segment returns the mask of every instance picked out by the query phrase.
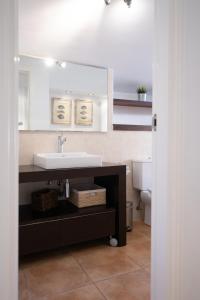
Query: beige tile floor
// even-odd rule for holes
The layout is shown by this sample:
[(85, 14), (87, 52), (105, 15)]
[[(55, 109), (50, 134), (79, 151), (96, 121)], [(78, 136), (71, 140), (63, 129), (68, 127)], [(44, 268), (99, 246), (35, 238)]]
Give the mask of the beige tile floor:
[(134, 230), (127, 234), (128, 242), (126, 247), (111, 247), (103, 241), (86, 243), (68, 248), (64, 250), (55, 251), (29, 257), (20, 261), (19, 282), (19, 300), (101, 300), (105, 299), (110, 300), (150, 300), (150, 227), (138, 222), (134, 224)]

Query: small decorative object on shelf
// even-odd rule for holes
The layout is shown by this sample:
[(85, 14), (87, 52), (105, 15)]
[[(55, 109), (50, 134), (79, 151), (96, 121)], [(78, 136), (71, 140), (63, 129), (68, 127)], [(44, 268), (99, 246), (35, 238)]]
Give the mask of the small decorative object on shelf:
[(137, 88), (138, 100), (141, 101), (146, 101), (147, 90), (145, 86), (140, 86)]

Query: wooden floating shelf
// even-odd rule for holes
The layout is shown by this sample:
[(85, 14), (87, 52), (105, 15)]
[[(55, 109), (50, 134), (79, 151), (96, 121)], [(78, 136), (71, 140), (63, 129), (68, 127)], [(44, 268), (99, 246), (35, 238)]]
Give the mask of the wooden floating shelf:
[(113, 130), (124, 131), (152, 131), (152, 126), (148, 125), (137, 125), (121, 124), (113, 124)]
[(120, 106), (133, 107), (137, 107), (152, 108), (152, 102), (147, 101), (143, 101), (129, 100), (118, 99), (114, 99), (114, 106)]

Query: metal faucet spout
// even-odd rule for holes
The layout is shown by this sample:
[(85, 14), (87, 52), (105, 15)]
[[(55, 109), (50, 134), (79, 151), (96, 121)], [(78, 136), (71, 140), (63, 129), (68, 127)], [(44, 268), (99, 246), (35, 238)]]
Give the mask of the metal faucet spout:
[(67, 140), (66, 137), (65, 137), (61, 135), (62, 136), (58, 136), (58, 153), (63, 153), (64, 149), (64, 144)]

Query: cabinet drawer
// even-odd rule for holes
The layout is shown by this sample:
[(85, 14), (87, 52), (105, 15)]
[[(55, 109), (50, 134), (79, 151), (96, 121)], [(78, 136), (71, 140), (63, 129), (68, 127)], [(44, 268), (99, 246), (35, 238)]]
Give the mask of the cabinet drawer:
[(61, 234), (62, 234), (62, 245), (77, 243), (78, 242), (87, 241), (104, 237), (111, 235), (115, 233), (115, 211), (114, 211), (103, 212), (105, 213), (94, 214), (63, 220), (62, 219), (62, 224), (61, 228), (62, 228)]
[(43, 222), (24, 225), (20, 225), (19, 230), (19, 251), (20, 255), (26, 255), (32, 253), (41, 252), (47, 250), (53, 249), (84, 241), (87, 241), (104, 237), (111, 235), (115, 233), (115, 209), (111, 209), (103, 212), (83, 215), (82, 215), (60, 219)]
[(60, 222), (54, 221), (52, 222), (46, 222), (34, 224), (26, 225), (21, 225), (19, 228), (19, 251), (20, 255), (25, 255), (31, 253), (33, 253), (56, 248), (60, 246), (61, 239)]

